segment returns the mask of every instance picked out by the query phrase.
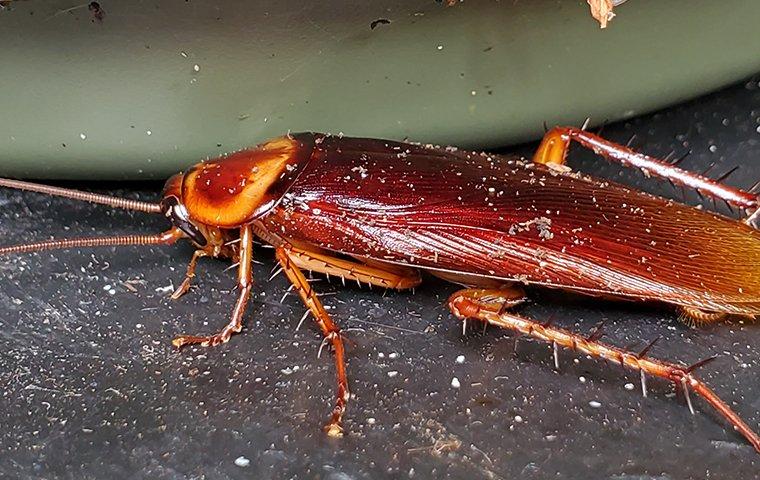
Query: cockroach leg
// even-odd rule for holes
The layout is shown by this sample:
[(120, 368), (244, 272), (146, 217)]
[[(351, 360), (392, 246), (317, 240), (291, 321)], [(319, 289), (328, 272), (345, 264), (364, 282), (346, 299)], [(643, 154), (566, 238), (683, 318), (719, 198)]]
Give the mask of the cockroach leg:
[(240, 242), (238, 276), (238, 298), (229, 323), (218, 334), (207, 336), (182, 335), (175, 338), (172, 343), (177, 349), (189, 344), (199, 344), (203, 346), (214, 346), (228, 341), (233, 333), (239, 333), (242, 329), (242, 318), (250, 296), (252, 285), (252, 268), (253, 246), (252, 242), (253, 234), (250, 226), (246, 225), (240, 228)]
[(295, 257), (287, 247), (279, 246), (276, 250), (276, 257), (282, 267), (283, 271), (290, 280), (304, 303), (312, 314), (325, 337), (325, 341), (331, 342), (333, 348), (335, 359), (337, 381), (338, 385), (336, 402), (330, 420), (324, 427), (325, 432), (332, 437), (339, 437), (343, 435), (342, 420), (350, 394), (349, 393), (345, 362), (345, 350), (341, 333), (337, 324), (332, 320), (314, 291), (301, 271), (296, 265)]
[(607, 159), (626, 167), (637, 168), (646, 175), (653, 175), (667, 180), (674, 184), (689, 188), (711, 197), (723, 200), (727, 203), (757, 213), (760, 203), (756, 194), (736, 188), (730, 187), (708, 177), (679, 168), (668, 162), (637, 152), (626, 146), (614, 143), (587, 131), (572, 127), (555, 127), (546, 133), (533, 158), (534, 162), (542, 164), (564, 164), (568, 153), (570, 142), (574, 141)]
[(682, 314), (679, 318), (682, 322), (690, 326), (700, 326), (720, 321), (726, 318), (728, 315), (722, 312), (711, 312), (692, 307), (684, 306), (680, 306), (679, 309)]
[(344, 283), (347, 280), (366, 284), (398, 290), (411, 289), (421, 283), (421, 276), (418, 270), (391, 265), (381, 264), (377, 262), (370, 264), (334, 257), (326, 253), (304, 249), (294, 246), (289, 246), (287, 250), (290, 258), (297, 268), (316, 272), (340, 277)]
[(210, 255), (205, 250), (198, 249), (194, 253), (188, 265), (186, 274), (184, 279), (171, 295), (171, 300), (177, 300), (186, 293), (187, 293), (195, 276), (195, 270), (199, 259)]
[(461, 319), (469, 318), (476, 319), (517, 332), (548, 343), (554, 342), (558, 345), (578, 351), (594, 357), (614, 362), (628, 368), (642, 372), (642, 390), (646, 392), (643, 373), (672, 381), (698, 394), (713, 407), (760, 452), (760, 437), (722, 400), (692, 372), (705, 362), (699, 362), (690, 368), (678, 364), (642, 356), (583, 336), (558, 327), (548, 326), (521, 316), (505, 312), (502, 305), (506, 301), (510, 301), (511, 292), (503, 293), (497, 290), (473, 289), (465, 289), (454, 293), (449, 299), (449, 305), (452, 312)]

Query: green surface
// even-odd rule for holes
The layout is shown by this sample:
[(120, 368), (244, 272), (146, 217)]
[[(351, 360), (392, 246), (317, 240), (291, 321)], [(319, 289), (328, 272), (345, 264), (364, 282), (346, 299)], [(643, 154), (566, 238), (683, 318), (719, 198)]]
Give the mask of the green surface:
[[(495, 146), (539, 136), (543, 123), (581, 123), (588, 115), (597, 122), (628, 117), (699, 94), (760, 70), (760, 3), (756, 0), (632, 0), (616, 9), (618, 15), (605, 31), (589, 16), (585, 0), (466, 1), (448, 8), (433, 0), (237, 1), (100, 1), (106, 16), (98, 22), (82, 1), (31, 0), (14, 3), (0, 14), (0, 174), (29, 177), (72, 178), (132, 178), (163, 177), (199, 159), (249, 145), (290, 130), (314, 130), (480, 147)], [(382, 18), (392, 21), (370, 29), (370, 22)]]

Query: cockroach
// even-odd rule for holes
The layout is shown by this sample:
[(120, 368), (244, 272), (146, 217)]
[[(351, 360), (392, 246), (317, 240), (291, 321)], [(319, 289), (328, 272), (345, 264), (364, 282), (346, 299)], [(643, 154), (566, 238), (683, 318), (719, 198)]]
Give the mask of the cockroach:
[[(693, 372), (706, 361), (689, 366), (649, 357), (650, 346), (637, 353), (601, 342), (599, 332), (586, 336), (515, 314), (514, 307), (527, 300), (521, 285), (536, 285), (600, 297), (659, 302), (675, 307), (692, 325), (717, 322), (729, 316), (754, 317), (760, 313), (760, 233), (755, 227), (760, 204), (756, 194), (733, 188), (577, 128), (557, 127), (546, 133), (532, 160), (401, 142), (310, 133), (289, 134), (256, 146), (196, 164), (167, 181), (157, 204), (7, 179), (0, 180), (2, 186), (167, 216), (172, 227), (160, 234), (52, 240), (0, 248), (0, 255), (68, 248), (126, 245), (169, 245), (186, 238), (196, 246), (184, 279), (171, 296), (176, 299), (189, 290), (200, 257), (226, 258), (237, 268), (237, 298), (229, 323), (214, 335), (180, 335), (171, 342), (178, 348), (189, 345), (214, 346), (225, 342), (242, 329), (244, 312), (251, 293), (254, 237), (274, 247), (279, 268), (287, 276), (333, 350), (337, 377), (337, 398), (325, 430), (329, 436), (343, 436), (342, 420), (349, 397), (343, 335), (302, 272), (311, 271), (390, 289), (410, 289), (420, 284), (422, 271), (466, 287), (450, 296), (448, 304), (454, 316), (506, 328), (553, 346), (569, 348), (640, 372), (644, 396), (647, 375), (670, 380), (683, 390), (693, 413), (688, 393), (693, 391), (711, 405), (760, 452), (760, 437)], [(600, 156), (738, 207), (747, 216), (741, 221), (572, 171), (564, 164), (572, 141), (588, 148)]]

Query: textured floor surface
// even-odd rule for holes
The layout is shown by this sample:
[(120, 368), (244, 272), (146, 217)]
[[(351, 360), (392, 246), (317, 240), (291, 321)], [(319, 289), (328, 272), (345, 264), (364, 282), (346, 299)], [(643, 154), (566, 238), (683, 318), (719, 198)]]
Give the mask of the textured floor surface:
[[(621, 480), (708, 478), (755, 478), (760, 467), (760, 457), (699, 399), (693, 417), (669, 384), (651, 379), (649, 398), (641, 398), (637, 373), (562, 351), (560, 371), (554, 371), (550, 347), (522, 339), (515, 345), (512, 335), (492, 329), (462, 334), (461, 324), (449, 314), (443, 302), (457, 287), (431, 278), (414, 294), (371, 291), (324, 281), (315, 284), (336, 320), (352, 332), (348, 364), (353, 395), (346, 418), (347, 436), (339, 441), (326, 438), (320, 431), (333, 402), (334, 376), (330, 356), (316, 359), (321, 337), (312, 323), (293, 331), (305, 308), (294, 295), (280, 300), (288, 285), (282, 275), (267, 283), (273, 260), (271, 250), (257, 250), (256, 289), (243, 332), (224, 346), (173, 351), (169, 342), (176, 334), (214, 332), (225, 323), (233, 303), (234, 274), (220, 261), (202, 261), (196, 288), (179, 302), (170, 301), (167, 294), (181, 279), (192, 249), (186, 245), (164, 248), (122, 248), (23, 255), (0, 259), (0, 478), (146, 478), (157, 479), (322, 478), (336, 480), (375, 478), (598, 478)], [(641, 345), (659, 336), (651, 355), (690, 363), (714, 354), (721, 355), (700, 374), (754, 426), (760, 426), (760, 326), (735, 322), (702, 329), (688, 329), (667, 309), (583, 299), (537, 290), (523, 313), (585, 333), (604, 320), (606, 341), (622, 346)], [(760, 178), (760, 78), (755, 78), (707, 97), (632, 121), (608, 126), (603, 135), (625, 144), (635, 133), (634, 146), (657, 156), (693, 151), (681, 165), (699, 171), (714, 163), (715, 176), (738, 164), (742, 166), (727, 182), (747, 188)], [(163, 219), (0, 189), (0, 244), (55, 237), (160, 231), (165, 225)], [(572, 166), (667, 195), (681, 195), (668, 185), (645, 180), (639, 173), (622, 171), (574, 149)], [(109, 186), (116, 194), (153, 200), (160, 184)], [(76, 185), (80, 188), (105, 190), (103, 185)]]

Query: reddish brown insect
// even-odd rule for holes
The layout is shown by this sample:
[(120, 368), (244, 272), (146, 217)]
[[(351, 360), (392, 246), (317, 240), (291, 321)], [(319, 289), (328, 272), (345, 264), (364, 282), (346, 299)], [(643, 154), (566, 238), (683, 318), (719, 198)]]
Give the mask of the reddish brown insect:
[[(242, 329), (242, 319), (251, 291), (254, 236), (276, 247), (276, 258), (334, 350), (338, 384), (337, 400), (326, 430), (332, 437), (343, 434), (341, 422), (349, 396), (342, 335), (301, 272), (306, 269), (391, 289), (407, 289), (421, 283), (421, 270), (468, 287), (451, 296), (448, 304), (455, 315), (511, 329), (553, 345), (566, 347), (640, 371), (644, 393), (646, 374), (667, 379), (704, 398), (760, 452), (760, 438), (692, 372), (704, 362), (688, 367), (647, 357), (648, 346), (638, 354), (604, 344), (594, 335), (587, 337), (510, 313), (510, 309), (526, 299), (518, 284), (536, 284), (590, 295), (635, 300), (655, 300), (672, 305), (694, 323), (716, 322), (728, 315), (752, 317), (760, 313), (760, 232), (751, 226), (758, 210), (758, 197), (636, 152), (579, 129), (557, 127), (546, 135), (531, 163), (515, 158), (374, 139), (349, 138), (309, 133), (294, 134), (197, 165), (167, 181), (160, 203), (145, 203), (11, 180), (0, 180), (0, 185), (165, 215), (174, 226), (162, 234), (49, 241), (1, 248), (0, 254), (107, 245), (167, 245), (186, 237), (197, 246), (184, 280), (172, 297), (177, 298), (188, 291), (198, 259), (205, 256), (228, 258), (237, 265), (239, 294), (230, 321), (219, 333), (207, 336), (181, 335), (172, 341), (179, 348), (189, 344), (218, 345)], [(603, 180), (571, 172), (563, 163), (572, 140), (607, 158), (722, 200), (751, 213), (744, 222), (713, 214)]]

